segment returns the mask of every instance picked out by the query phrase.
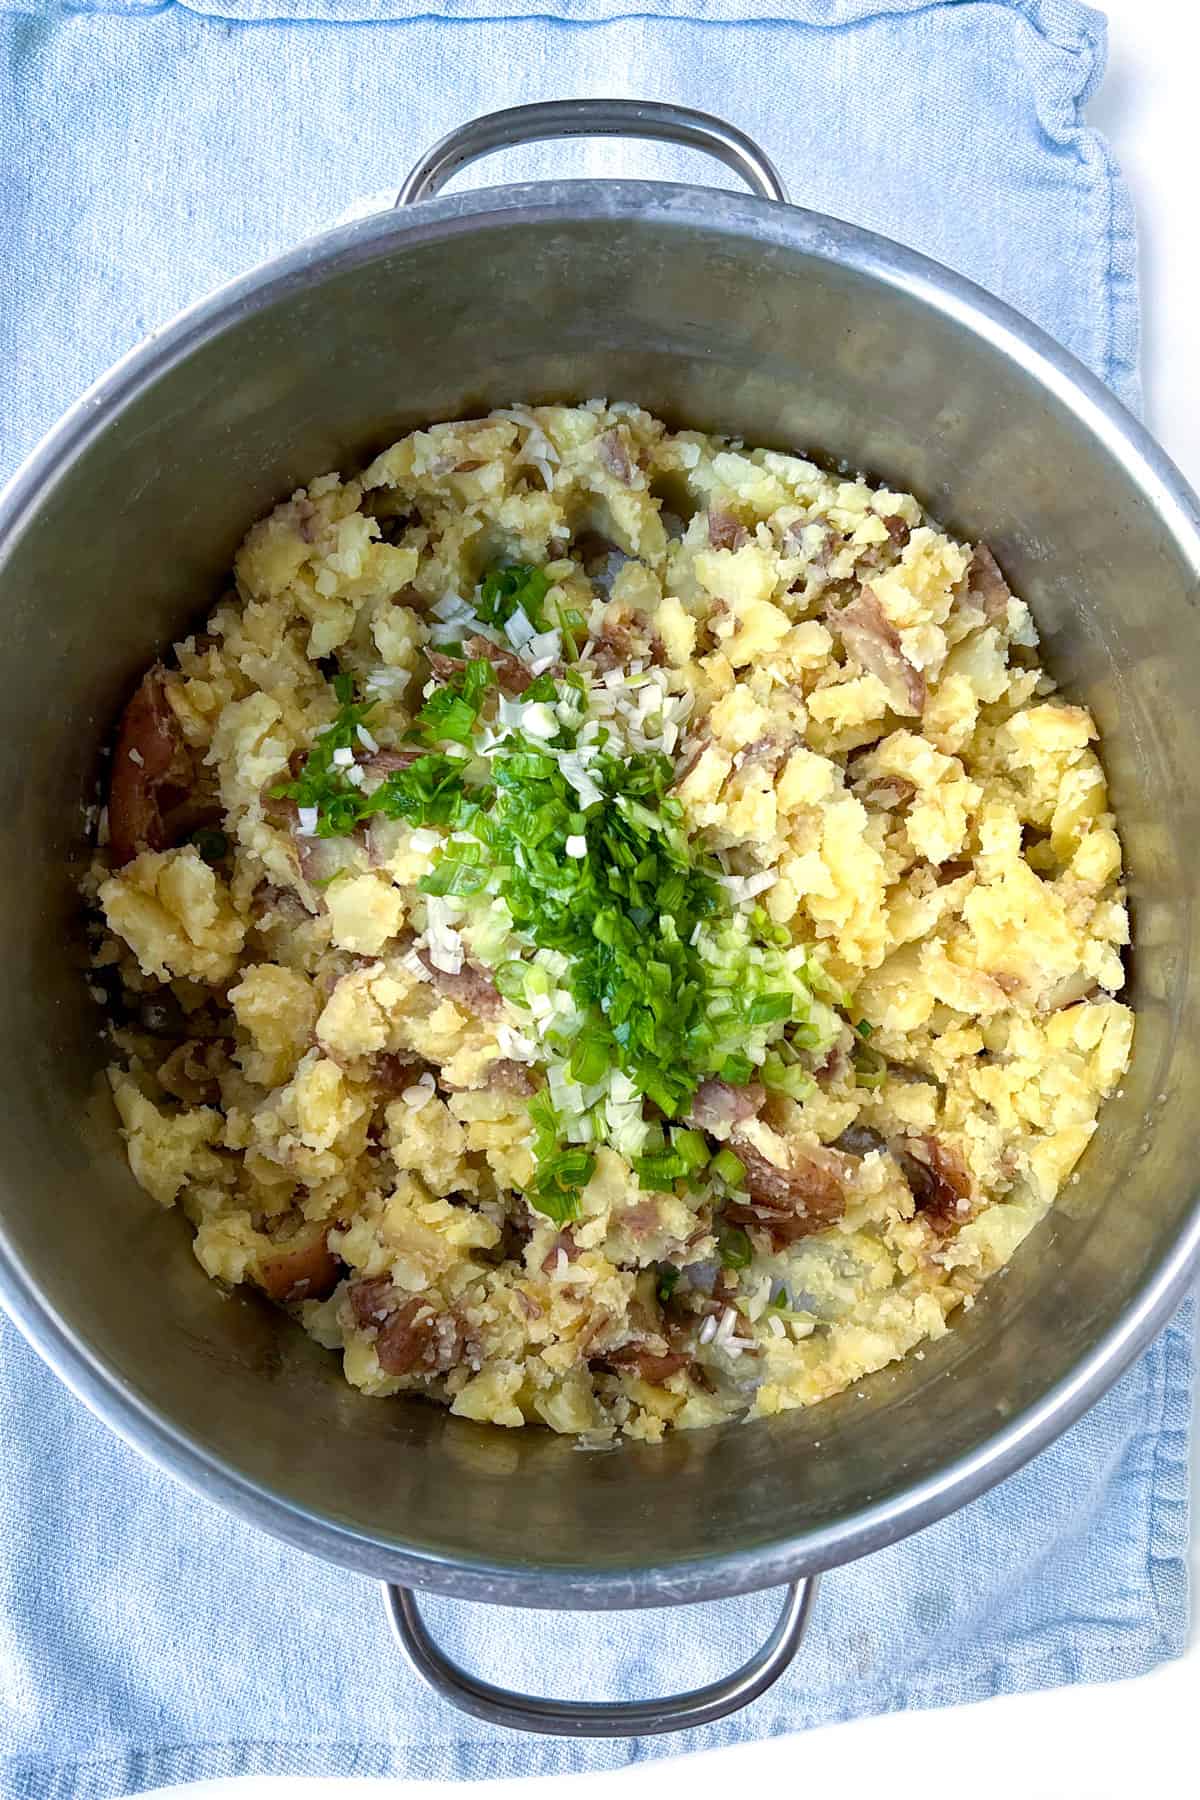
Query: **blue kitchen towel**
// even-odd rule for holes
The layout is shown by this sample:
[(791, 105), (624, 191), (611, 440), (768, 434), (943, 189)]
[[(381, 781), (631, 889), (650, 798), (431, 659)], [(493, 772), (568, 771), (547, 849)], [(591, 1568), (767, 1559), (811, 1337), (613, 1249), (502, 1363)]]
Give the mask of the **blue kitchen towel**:
[[(567, 94), (626, 94), (698, 104), (729, 116), (766, 146), (799, 201), (886, 232), (966, 272), (1038, 320), (1137, 405), (1136, 246), (1128, 197), (1103, 140), (1080, 117), (1104, 65), (1104, 20), (1073, 0), (637, 0), (428, 0), (113, 0), (109, 7), (0, 0), (0, 476), (110, 360), (187, 301), (395, 186), (411, 161), (455, 122), (495, 107)], [(95, 1423), (0, 1319), (0, 1778), (5, 1796), (86, 1800), (181, 1780), (242, 1773), (474, 1776), (586, 1770), (894, 1709), (1140, 1673), (1184, 1646), (1192, 1325), (1187, 1311), (1083, 1421), (1001, 1488), (915, 1538), (828, 1577), (807, 1645), (792, 1674), (740, 1716), (686, 1738), (593, 1744), (499, 1734), (432, 1699), (392, 1650), (375, 1586), (284, 1548), (176, 1486)], [(648, 1694), (714, 1678), (760, 1642), (778, 1600), (773, 1594), (662, 1615), (530, 1616), (430, 1601), (432, 1621), (451, 1651), (497, 1679), (586, 1696)], [(606, 172), (731, 182), (688, 152), (608, 143), (542, 147), (496, 159), (479, 180)]]

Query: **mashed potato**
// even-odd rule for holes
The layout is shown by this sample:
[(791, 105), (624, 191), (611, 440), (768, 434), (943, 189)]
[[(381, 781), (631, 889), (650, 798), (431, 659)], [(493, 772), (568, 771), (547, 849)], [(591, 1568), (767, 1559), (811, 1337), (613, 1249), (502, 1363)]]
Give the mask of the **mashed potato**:
[(1038, 663), (1036, 630), (985, 546), (963, 546), (927, 522), (913, 497), (831, 476), (804, 459), (665, 427), (635, 405), (514, 409), (410, 434), (350, 481), (325, 474), (252, 528), (236, 559), (236, 590), (144, 680), (121, 721), (107, 819), (89, 886), (99, 915), (94, 973), (111, 999), (112, 1085), (134, 1175), (156, 1202), (185, 1210), (209, 1277), (258, 1287), (343, 1361), (347, 1380), (372, 1396), (418, 1390), (471, 1420), (643, 1438), (818, 1402), (939, 1334), (1052, 1205), (1128, 1062), (1134, 1020), (1117, 998), (1128, 931), (1117, 837), (1089, 713), (1061, 699)]

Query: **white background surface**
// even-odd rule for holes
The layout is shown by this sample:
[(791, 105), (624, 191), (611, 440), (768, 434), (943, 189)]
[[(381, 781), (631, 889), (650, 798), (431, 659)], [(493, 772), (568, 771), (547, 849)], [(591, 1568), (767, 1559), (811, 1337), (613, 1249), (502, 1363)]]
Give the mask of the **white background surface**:
[[(276, 1780), (218, 1781), (169, 1790), (176, 1800), (421, 1800), (655, 1800), (685, 1784), (694, 1800), (725, 1800), (729, 1794), (836, 1795), (847, 1800), (882, 1791), (891, 1800), (926, 1800), (932, 1789), (966, 1786), (974, 1800), (1125, 1800), (1165, 1784), (1182, 1797), (1200, 1793), (1196, 1724), (1200, 1706), (1199, 1640), (1182, 1659), (1138, 1681), (995, 1700), (974, 1706), (871, 1720), (604, 1775), (470, 1784)], [(1147, 422), (1195, 486), (1200, 486), (1200, 328), (1196, 324), (1200, 258), (1195, 180), (1200, 140), (1200, 0), (1109, 0), (1110, 68), (1089, 117), (1109, 138), (1135, 195), (1141, 248)], [(826, 1578), (822, 1603), (836, 1606), (837, 1572)], [(1193, 1538), (1192, 1571), (1200, 1573), (1200, 1556)]]

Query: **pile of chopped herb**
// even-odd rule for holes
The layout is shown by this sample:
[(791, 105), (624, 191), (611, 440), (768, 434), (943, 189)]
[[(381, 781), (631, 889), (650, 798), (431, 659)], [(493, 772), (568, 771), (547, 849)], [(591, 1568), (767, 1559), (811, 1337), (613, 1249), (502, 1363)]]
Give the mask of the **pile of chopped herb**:
[[(336, 720), (317, 739), (299, 776), (272, 791), (294, 800), (316, 836), (343, 836), (376, 814), (447, 831), (441, 853), (419, 885), (427, 896), (501, 909), (508, 949), (492, 970), (503, 997), (535, 1018), (552, 1081), (531, 1100), (537, 1172), (526, 1198), (560, 1223), (576, 1215), (579, 1194), (595, 1170), (594, 1142), (613, 1141), (618, 1114), (630, 1123), (619, 1143), (646, 1187), (739, 1181), (742, 1164), (728, 1151), (712, 1156), (706, 1138), (685, 1123), (698, 1084), (710, 1075), (737, 1086), (755, 1079), (799, 1099), (813, 1087), (799, 1054), (829, 1041), (837, 1021), (813, 991), (820, 974), (764, 915), (734, 912), (716, 861), (688, 841), (669, 757), (652, 751), (620, 755), (602, 727), (584, 739), (588, 685), (579, 673), (535, 679), (518, 701), (496, 696), (490, 663), (477, 659), (430, 691), (408, 737), (421, 754), (365, 792), (360, 771), (343, 753), (361, 744), (372, 703), (355, 702), (348, 678), (335, 678)], [(536, 611), (545, 592), (527, 579), (537, 571), (508, 570), (485, 601), (497, 613), (511, 602)], [(551, 966), (568, 997), (569, 1020), (546, 1023)], [(578, 1097), (570, 1127), (554, 1103), (557, 1092)], [(645, 1121), (645, 1101), (658, 1110), (662, 1123)]]

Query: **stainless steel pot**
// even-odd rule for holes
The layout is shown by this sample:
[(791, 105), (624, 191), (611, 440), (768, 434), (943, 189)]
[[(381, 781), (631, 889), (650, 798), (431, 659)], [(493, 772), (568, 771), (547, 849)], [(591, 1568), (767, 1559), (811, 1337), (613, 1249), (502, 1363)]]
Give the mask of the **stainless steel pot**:
[[(960, 278), (891, 242), (787, 205), (770, 162), (738, 133), (702, 115), (624, 101), (525, 108), (458, 132), (413, 171), (397, 211), (332, 231), (219, 291), (147, 341), (98, 383), (33, 454), (0, 501), (0, 589), (8, 635), (0, 817), (7, 857), (3, 928), (12, 980), (0, 1030), (4, 1157), (0, 1210), (0, 1290), (9, 1313), (63, 1380), (122, 1436), (185, 1482), (294, 1545), (384, 1580), (399, 1639), (419, 1670), (460, 1706), (526, 1729), (619, 1735), (705, 1722), (754, 1697), (785, 1667), (801, 1636), (814, 1574), (919, 1529), (1003, 1478), (1080, 1415), (1146, 1343), (1181, 1296), (1200, 1243), (1187, 1093), (1197, 1090), (1196, 890), (1200, 883), (1197, 500), (1162, 453), (1094, 377), (1021, 317)], [(314, 472), (359, 461), (412, 426), (519, 399), (577, 399), (631, 396), (667, 418), (783, 447), (814, 448), (916, 493), (938, 519), (967, 538), (985, 534), (1038, 617), (1051, 669), (1096, 712), (1127, 847), (1137, 946), (1131, 976), (1138, 1023), (1135, 1061), (1065, 1199), (947, 1338), (851, 1395), (804, 1414), (590, 1456), (548, 1433), (486, 1429), (416, 1403), (379, 1404), (348, 1391), (333, 1360), (254, 1297), (223, 1298), (194, 1265), (183, 1219), (155, 1211), (132, 1182), (98, 1072), (102, 1051), (82, 978), (75, 877), (101, 741), (138, 671), (206, 610), (249, 522)], [(634, 1608), (733, 1594), (798, 1578), (765, 1651), (728, 1681), (676, 1700), (617, 1707), (519, 1700), (448, 1666), (423, 1629), (412, 1588), (531, 1607)], [(430, 199), (449, 172), (486, 150), (527, 138), (616, 131), (700, 144), (740, 171), (757, 195), (628, 182), (549, 183)]]

